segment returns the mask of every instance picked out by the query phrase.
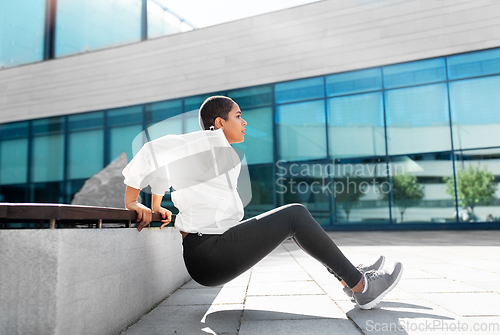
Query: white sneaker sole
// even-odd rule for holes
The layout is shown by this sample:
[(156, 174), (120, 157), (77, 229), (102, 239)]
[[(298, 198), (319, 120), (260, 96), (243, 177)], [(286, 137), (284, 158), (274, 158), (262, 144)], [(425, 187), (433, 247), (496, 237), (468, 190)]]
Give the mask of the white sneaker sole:
[(372, 301), (368, 303), (363, 305), (359, 305), (360, 309), (366, 310), (371, 309), (380, 303), (383, 298), (395, 287), (396, 287), (400, 280), (403, 272), (403, 266), (401, 263), (401, 270), (398, 276), (391, 286), (389, 287), (376, 298)]

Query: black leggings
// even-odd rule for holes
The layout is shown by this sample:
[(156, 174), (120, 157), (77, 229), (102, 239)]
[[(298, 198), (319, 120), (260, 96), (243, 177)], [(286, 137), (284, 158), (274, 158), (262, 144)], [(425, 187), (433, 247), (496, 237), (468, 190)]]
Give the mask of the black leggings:
[(285, 240), (291, 236), (298, 246), (321, 263), (333, 274), (339, 279), (343, 279), (350, 288), (354, 287), (360, 280), (362, 275), (341, 252), (336, 245), (302, 204), (288, 204), (243, 221), (220, 235), (204, 234), (200, 236), (196, 234), (188, 234), (183, 241), (183, 254), (186, 267), (189, 273), (194, 280), (204, 286), (216, 286), (224, 284), (248, 270), (281, 244)]

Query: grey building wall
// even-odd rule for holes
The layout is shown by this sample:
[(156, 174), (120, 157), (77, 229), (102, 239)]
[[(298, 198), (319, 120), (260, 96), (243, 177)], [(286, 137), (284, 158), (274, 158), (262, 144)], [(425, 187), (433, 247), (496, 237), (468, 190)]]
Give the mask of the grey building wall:
[(389, 64), (500, 46), (500, 1), (490, 0), (329, 0), (302, 6), (158, 39), (8, 69), (0, 70), (0, 122), (6, 122), (119, 107), (217, 91)]

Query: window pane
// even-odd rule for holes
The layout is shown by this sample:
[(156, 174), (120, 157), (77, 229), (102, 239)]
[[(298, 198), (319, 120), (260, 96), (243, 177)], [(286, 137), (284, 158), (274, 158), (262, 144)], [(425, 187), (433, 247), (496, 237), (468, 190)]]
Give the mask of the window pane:
[(280, 161), (276, 163), (276, 190), (279, 206), (296, 202), (304, 204), (319, 223), (323, 225), (330, 225), (330, 197), (331, 193), (328, 188), (329, 176), (323, 173), (323, 162), (292, 163)]
[(64, 197), (63, 182), (45, 182), (43, 183), (35, 183), (31, 184), (30, 197), (30, 202), (41, 203), (64, 203)]
[(27, 178), (28, 138), (18, 139), (0, 141), (0, 184), (6, 185), (7, 184), (27, 183)]
[(276, 103), (283, 103), (304, 100), (306, 100), (324, 97), (324, 81), (322, 76), (317, 78), (313, 78), (277, 84), (275, 86), (275, 99)]
[(147, 104), (145, 108), (145, 115), (147, 123), (153, 123), (162, 121), (182, 113), (182, 100), (178, 100), (164, 101), (155, 103)]
[(68, 178), (71, 179), (87, 178), (100, 171), (103, 167), (103, 151), (104, 143), (102, 130), (94, 130), (90, 131), (86, 131), (73, 133), (69, 134), (69, 146), (68, 169)]
[(42, 134), (55, 134), (60, 133), (64, 131), (64, 117), (50, 117), (52, 118), (47, 118), (35, 120), (32, 121), (32, 131), (33, 135)]
[(371, 223), (389, 223), (390, 219), (388, 201), (383, 199), (380, 195), (380, 185), (387, 181), (387, 171), (385, 158), (379, 158), (365, 157), (367, 158), (345, 159), (333, 160), (326, 173), (333, 176), (331, 185), (328, 187), (332, 192), (334, 213), (333, 212), (334, 224)]
[(109, 0), (105, 1), (97, 0), (58, 0), (57, 5), (56, 38), (55, 46), (56, 57), (68, 55), (130, 42), (140, 41), (141, 37), (141, 0)]
[(196, 131), (200, 131), (201, 129), (199, 122), (199, 119), (197, 113), (196, 114), (196, 115), (189, 116), (185, 116), (184, 121), (184, 133), (188, 133)]
[(131, 107), (123, 108), (112, 110), (107, 111), (106, 116), (106, 122), (108, 127), (127, 125), (134, 124), (142, 124), (142, 106), (135, 106)]
[(66, 190), (65, 195), (66, 199), (65, 202), (67, 203), (71, 203), (73, 199), (75, 194), (82, 188), (84, 184), (87, 179), (78, 179), (74, 180), (68, 180), (66, 183)]
[(446, 151), (451, 149), (451, 142), (449, 122), (448, 102), (446, 84), (431, 85), (386, 91), (387, 134), (388, 148), (389, 154), (396, 154), (417, 153), (437, 151)]
[(31, 166), (32, 180), (34, 182), (58, 181), (63, 180), (64, 174), (63, 168), (64, 164), (64, 135), (60, 134), (55, 135), (45, 136), (38, 136), (33, 138), (32, 167)]
[[(500, 187), (498, 187), (500, 180), (500, 149), (467, 150), (455, 152), (456, 160), (458, 193), (459, 213), (459, 220), (472, 223), (476, 222), (493, 221), (500, 222)], [(492, 192), (495, 185), (497, 190)]]
[(226, 92), (215, 92), (213, 93), (200, 95), (192, 97), (185, 98), (184, 101), (184, 112), (189, 112), (194, 110), (198, 110), (203, 102), (209, 97), (219, 95), (226, 95)]
[(9, 139), (14, 138), (27, 137), (28, 135), (28, 131), (29, 123), (28, 121), (25, 121), (21, 122), (17, 122), (5, 124), (0, 124), (0, 139)]
[(451, 56), (447, 58), (448, 72), (449, 80), (457, 79), (496, 74), (500, 74), (500, 49), (492, 49), (494, 50), (489, 50), (459, 55)]
[(381, 68), (377, 68), (375, 69), (371, 69), (338, 74), (337, 74), (326, 77), (327, 96), (335, 96), (372, 91), (382, 89)]
[(385, 155), (385, 143), (382, 93), (377, 92), (329, 99), (327, 103), (328, 113), (329, 148), (331, 157), (337, 158), (344, 157), (373, 156)]
[(115, 159), (123, 152), (125, 152), (129, 161), (132, 159), (133, 155), (132, 146), (132, 142), (136, 136), (140, 134), (142, 130), (142, 125), (131, 125), (133, 126), (119, 127), (109, 129), (110, 161)]
[(325, 104), (323, 99), (318, 101), (306, 102), (294, 104), (289, 104), (276, 107), (276, 124), (278, 135), (279, 146), (278, 153), (279, 159), (290, 161), (312, 159), (321, 159), (326, 158), (326, 138), (325, 115)]
[(44, 48), (44, 38), (45, 12), (46, 0), (32, 0), (30, 1), (0, 1), (0, 19), (1, 23), (0, 44), (0, 68), (14, 66), (43, 60)]
[(384, 85), (385, 88), (392, 88), (437, 82), (446, 80), (445, 63), (444, 58), (435, 59), (406, 63), (383, 67)]
[(68, 116), (68, 131), (90, 129), (102, 128), (104, 124), (104, 112), (94, 112), (90, 113), (77, 114)]
[(228, 92), (228, 96), (234, 100), (239, 106), (241, 110), (269, 105), (273, 104), (272, 97), (272, 88), (269, 84), (268, 86), (263, 86), (241, 89)]
[(269, 163), (273, 163), (273, 140), (272, 117), (272, 107), (246, 110), (242, 110), (242, 118), (247, 122), (244, 142), (232, 145), (237, 148), (239, 148), (244, 152), (248, 165), (254, 164)]
[[(381, 193), (385, 200), (390, 195), (392, 202), (392, 215), (394, 222), (399, 223), (421, 222), (456, 223), (452, 157), (449, 152), (441, 154), (425, 154), (390, 157), (391, 179), (391, 193)], [(451, 178), (448, 188), (445, 178)]]
[(252, 198), (249, 204), (245, 208), (245, 218), (249, 218), (274, 208), (274, 195), (273, 184), (274, 180), (273, 175), (273, 166), (268, 164), (264, 165), (248, 165), (252, 191)]
[(26, 188), (27, 188), (26, 184), (21, 184), (19, 185), (0, 185), (0, 202), (26, 202)]
[(500, 146), (500, 96), (499, 92), (500, 82), (500, 76), (489, 77), (477, 79), (458, 81), (450, 83), (450, 92), (451, 110), (453, 130), (454, 149), (460, 149), (495, 146)]
[(159, 4), (152, 1), (147, 1), (147, 22), (148, 26), (147, 29), (148, 34), (148, 38), (152, 38), (167, 35), (174, 34), (186, 31), (193, 30), (189, 25), (185, 24), (176, 16), (160, 6)]
[(146, 135), (149, 141), (171, 134), (183, 134), (183, 119), (182, 115), (180, 115), (175, 117), (169, 118), (163, 121), (149, 125), (146, 130)]

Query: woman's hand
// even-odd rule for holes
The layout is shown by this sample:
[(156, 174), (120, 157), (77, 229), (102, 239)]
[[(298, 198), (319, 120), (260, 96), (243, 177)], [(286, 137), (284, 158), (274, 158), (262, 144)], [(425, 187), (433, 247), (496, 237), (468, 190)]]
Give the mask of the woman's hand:
[(134, 209), (137, 213), (137, 222), (140, 222), (138, 227), (137, 228), (138, 231), (141, 231), (145, 226), (149, 225), (152, 220), (152, 213), (151, 209), (150, 209), (144, 205), (136, 201), (134, 202), (128, 203), (126, 207), (129, 209)]
[(161, 223), (160, 229), (162, 229), (162, 228), (170, 223), (172, 218), (172, 212), (160, 206), (156, 206), (153, 210), (155, 212), (160, 213), (163, 219), (161, 220), (162, 224)]

